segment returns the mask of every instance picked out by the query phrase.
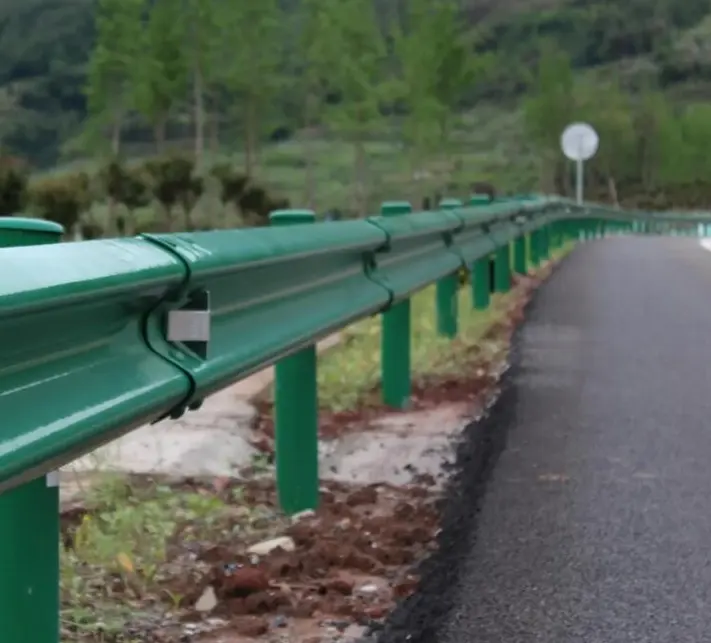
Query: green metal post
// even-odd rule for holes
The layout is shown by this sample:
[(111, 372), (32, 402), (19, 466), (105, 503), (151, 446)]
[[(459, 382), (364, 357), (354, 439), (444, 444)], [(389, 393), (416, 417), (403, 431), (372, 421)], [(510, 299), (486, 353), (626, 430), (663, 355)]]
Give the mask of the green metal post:
[(541, 257), (540, 248), (540, 230), (535, 230), (530, 233), (529, 238), (529, 250), (530, 260), (532, 267), (537, 268), (540, 264)]
[[(473, 308), (477, 310), (484, 310), (488, 308), (490, 304), (489, 263), (489, 256), (484, 256), (475, 261), (470, 270), (470, 276)], [(479, 207), (489, 205), (489, 198), (477, 195), (470, 197), (469, 206), (474, 207)]]
[[(59, 551), (60, 524), (59, 519), (59, 480), (56, 472), (33, 480), (0, 494), (0, 607), (0, 629), (2, 641), (30, 643), (58, 643), (60, 638)], [(50, 221), (17, 217), (0, 217), (0, 248), (58, 243), (64, 233), (63, 227)]]
[(557, 223), (553, 222), (548, 225), (548, 231), (549, 249), (553, 249), (557, 248), (558, 244), (558, 236)]
[[(318, 507), (319, 496), (317, 356), (315, 345), (311, 345), (279, 361), (275, 367), (275, 441), (277, 489), (280, 506), (285, 513), (292, 514)], [(286, 226), (314, 223), (315, 214), (308, 210), (282, 210), (273, 212), (269, 217), (272, 226)]]
[(526, 274), (527, 270), (526, 251), (526, 235), (522, 235), (514, 241), (514, 270), (517, 274), (522, 275)]
[(550, 239), (549, 225), (544, 225), (539, 231), (540, 236), (539, 239), (539, 256), (542, 261), (547, 261), (550, 257), (550, 244), (549, 237)]
[[(456, 337), (458, 330), (458, 291), (459, 287), (458, 278), (458, 271), (439, 280), (436, 285), (436, 295), (437, 325), (438, 333), (442, 336), (453, 338)], [(461, 201), (454, 199), (445, 199), (440, 204), (440, 210), (450, 211), (462, 207)]]
[[(411, 394), (411, 305), (409, 298), (396, 303), (388, 310), (382, 314), (381, 353), (381, 375), (383, 403), (393, 408), (403, 409), (409, 405)], [(409, 202), (402, 202), (384, 202), (381, 207), (381, 215), (386, 217), (407, 215), (413, 211)]]
[(509, 291), (511, 287), (511, 265), (510, 244), (506, 243), (496, 250), (495, 259), (495, 288), (497, 293), (505, 293)]
[[(495, 291), (499, 293), (504, 293), (509, 291), (511, 287), (511, 253), (510, 244), (507, 243), (497, 249), (494, 256), (494, 271)], [(490, 202), (487, 197), (480, 195), (473, 195), (470, 200), (470, 206), (477, 206), (488, 205)]]

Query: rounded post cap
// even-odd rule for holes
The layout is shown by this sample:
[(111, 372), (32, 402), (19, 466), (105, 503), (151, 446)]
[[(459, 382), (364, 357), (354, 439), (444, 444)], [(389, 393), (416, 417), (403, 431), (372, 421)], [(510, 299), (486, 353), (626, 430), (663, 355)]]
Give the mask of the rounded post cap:
[(412, 213), (412, 205), (407, 201), (386, 201), (381, 204), (381, 216), (397, 216)]
[(458, 199), (454, 198), (445, 198), (440, 201), (439, 206), (441, 210), (451, 210), (456, 209), (462, 207), (462, 201)]
[(42, 219), (27, 217), (11, 216), (0, 217), (0, 230), (14, 230), (26, 232), (33, 232), (49, 234), (54, 234), (60, 236), (64, 234), (65, 230), (63, 226), (53, 221)]
[(489, 196), (481, 194), (475, 194), (470, 197), (469, 202), (469, 206), (485, 206), (490, 204), (491, 200)]
[(269, 217), (271, 225), (294, 225), (299, 224), (314, 223), (316, 218), (315, 214), (312, 210), (304, 209), (290, 209), (286, 210), (277, 210), (270, 213)]

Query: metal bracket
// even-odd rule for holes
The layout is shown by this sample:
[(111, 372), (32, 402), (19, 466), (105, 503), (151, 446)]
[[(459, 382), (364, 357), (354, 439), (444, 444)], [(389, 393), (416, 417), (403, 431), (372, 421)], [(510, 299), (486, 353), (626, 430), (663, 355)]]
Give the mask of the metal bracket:
[(169, 311), (167, 315), (166, 332), (166, 338), (168, 342), (181, 344), (203, 360), (207, 359), (211, 327), (210, 294), (205, 288), (189, 293), (187, 302), (179, 309)]

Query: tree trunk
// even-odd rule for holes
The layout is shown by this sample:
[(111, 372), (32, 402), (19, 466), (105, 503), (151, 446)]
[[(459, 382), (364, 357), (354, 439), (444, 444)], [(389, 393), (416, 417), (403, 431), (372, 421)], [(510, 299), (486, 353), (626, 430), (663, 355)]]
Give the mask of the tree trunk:
[(619, 203), (618, 194), (614, 177), (609, 173), (607, 179), (608, 187), (608, 191), (612, 202), (616, 208), (619, 208)]
[(154, 134), (156, 146), (156, 151), (159, 156), (163, 155), (165, 151), (167, 116), (166, 114), (162, 114), (157, 117), (154, 128)]
[(317, 98), (310, 92), (306, 99), (305, 114), (306, 144), (304, 148), (306, 169), (305, 178), (305, 188), (304, 201), (309, 209), (316, 211), (316, 191), (315, 168), (315, 142), (317, 131), (315, 123), (315, 109)]
[(164, 212), (166, 228), (166, 232), (174, 232), (174, 218), (172, 208), (169, 206), (164, 206)]
[(215, 108), (212, 113), (212, 116), (210, 120), (210, 149), (213, 155), (217, 155), (219, 152), (219, 114), (217, 108)]
[(256, 173), (257, 166), (259, 161), (258, 156), (258, 134), (257, 136), (258, 126), (257, 101), (253, 95), (248, 95), (246, 99), (245, 120), (244, 124), (245, 128), (245, 175), (252, 178)]
[(107, 219), (106, 228), (104, 233), (107, 238), (115, 238), (117, 235), (116, 216), (117, 204), (114, 198), (108, 195), (107, 200)]
[(421, 177), (420, 157), (416, 148), (410, 153), (410, 163), (411, 199), (414, 206), (415, 210), (419, 209), (419, 205), (422, 203), (424, 194), (423, 188), (423, 183)]
[(201, 167), (203, 158), (204, 148), (205, 113), (204, 104), (204, 93), (202, 72), (198, 64), (194, 69), (194, 81), (193, 85), (194, 101), (195, 135), (195, 162), (197, 167)]
[(122, 120), (123, 122), (122, 114), (117, 113), (114, 118), (111, 135), (111, 150), (114, 158), (118, 158), (121, 148)]
[(354, 204), (354, 209), (358, 217), (364, 217), (367, 213), (366, 173), (366, 160), (365, 145), (359, 134), (354, 142)]

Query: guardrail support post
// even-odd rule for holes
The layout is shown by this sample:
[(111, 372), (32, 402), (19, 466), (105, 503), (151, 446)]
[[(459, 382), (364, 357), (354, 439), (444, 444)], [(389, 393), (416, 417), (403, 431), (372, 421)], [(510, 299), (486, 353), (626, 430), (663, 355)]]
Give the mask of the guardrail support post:
[[(490, 304), (490, 293), (489, 256), (487, 255), (476, 260), (470, 269), (470, 277), (473, 308), (479, 310), (486, 310)], [(469, 202), (469, 207), (479, 207), (489, 205), (489, 199), (474, 195)]]
[(510, 244), (506, 243), (496, 250), (495, 261), (495, 276), (496, 292), (501, 293), (505, 293), (509, 291), (511, 287), (511, 261)]
[(544, 225), (539, 231), (539, 257), (543, 262), (547, 261), (550, 257), (550, 247), (549, 243), (550, 237), (550, 232), (549, 225)]
[(521, 234), (514, 242), (514, 269), (517, 274), (521, 275), (525, 275), (527, 272), (526, 249), (526, 236)]
[[(458, 294), (459, 284), (457, 271), (439, 280), (436, 285), (436, 293), (437, 325), (438, 333), (442, 336), (452, 338), (456, 337), (458, 330)], [(462, 206), (462, 202), (455, 199), (445, 199), (440, 204), (440, 209), (445, 211), (454, 210)]]
[(535, 269), (540, 265), (541, 257), (541, 252), (540, 248), (541, 244), (540, 235), (540, 230), (533, 230), (530, 234), (529, 240), (530, 248), (530, 258), (531, 264)]
[[(389, 407), (401, 409), (406, 408), (410, 402), (411, 392), (411, 305), (409, 298), (395, 304), (388, 310), (382, 314), (381, 357), (381, 374), (383, 402)], [(410, 204), (406, 202), (386, 202), (381, 205), (381, 215), (386, 217), (404, 215), (413, 212)]]
[[(280, 506), (285, 513), (292, 514), (317, 507), (319, 498), (317, 357), (316, 346), (312, 345), (281, 360), (275, 367), (275, 441), (277, 488)], [(271, 226), (283, 226), (315, 222), (314, 212), (307, 210), (284, 210), (273, 212), (270, 216)]]
[[(30, 643), (60, 643), (60, 593), (59, 557), (60, 517), (58, 472), (54, 472), (25, 483), (0, 495), (0, 592), (0, 632), (4, 641)], [(64, 232), (62, 226), (49, 221), (4, 216), (0, 221), (0, 248), (18, 246), (38, 245), (59, 242)]]

